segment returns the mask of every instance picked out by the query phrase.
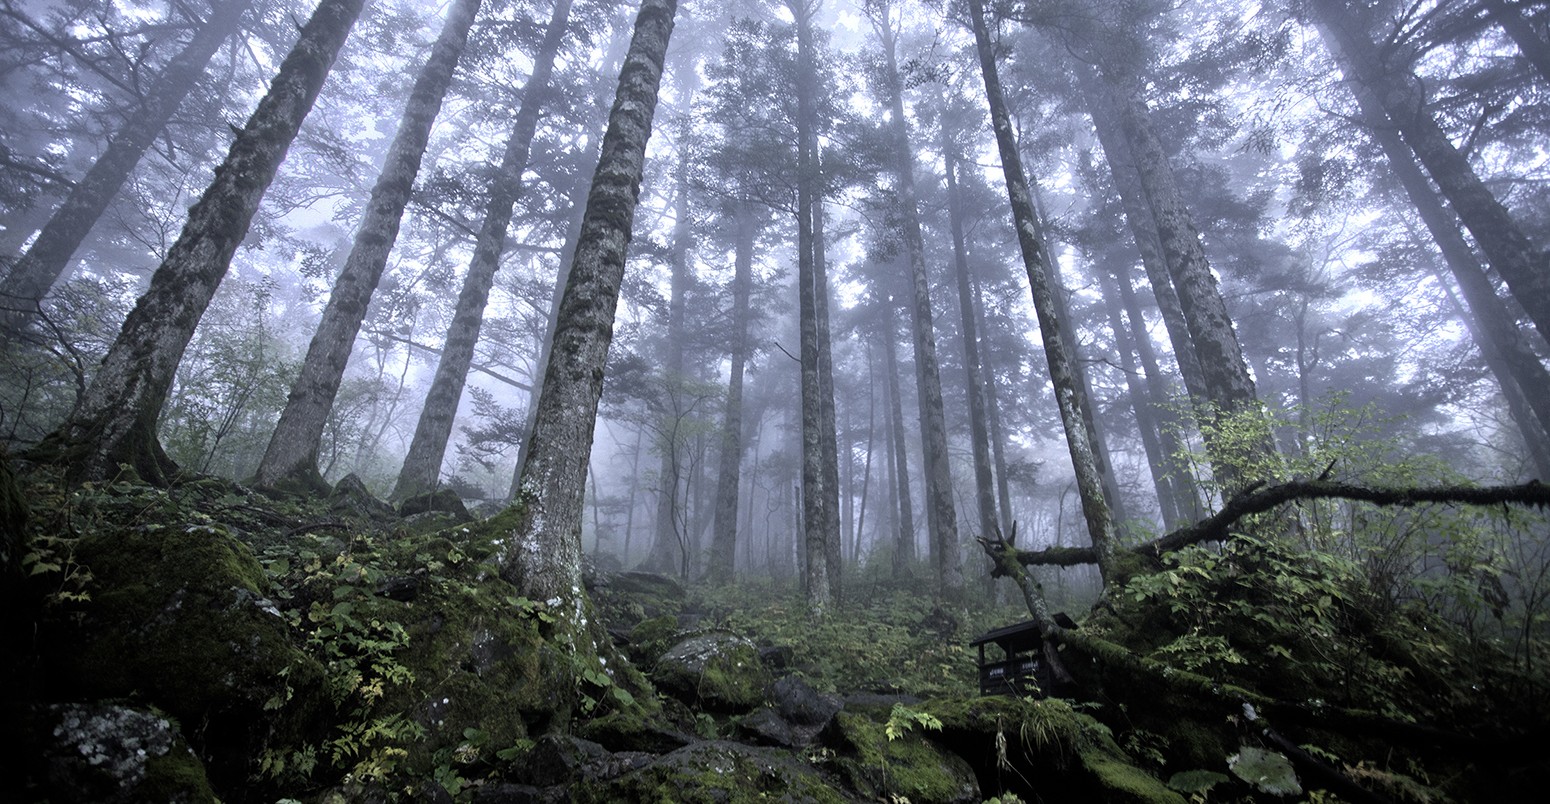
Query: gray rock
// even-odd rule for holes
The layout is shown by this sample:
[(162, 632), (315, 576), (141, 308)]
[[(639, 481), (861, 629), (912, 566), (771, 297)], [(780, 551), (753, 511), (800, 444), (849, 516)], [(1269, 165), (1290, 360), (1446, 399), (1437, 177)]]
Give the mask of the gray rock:
[(711, 711), (724, 712), (747, 711), (762, 703), (764, 690), (769, 681), (768, 672), (759, 659), (755, 645), (745, 638), (727, 633), (706, 633), (681, 640), (656, 661), (651, 677), (657, 686), (687, 704)]

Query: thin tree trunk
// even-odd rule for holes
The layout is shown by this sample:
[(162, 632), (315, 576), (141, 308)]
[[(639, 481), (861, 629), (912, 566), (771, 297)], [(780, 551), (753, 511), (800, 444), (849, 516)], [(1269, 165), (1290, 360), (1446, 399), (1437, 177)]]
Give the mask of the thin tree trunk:
[(120, 464), (127, 464), (145, 480), (163, 484), (177, 468), (160, 448), (155, 429), (178, 365), (198, 323), (225, 274), (268, 187), (364, 5), (364, 0), (322, 0), (279, 70), (264, 98), (232, 145), (213, 182), (190, 210), (186, 225), (107, 352), (90, 386), (62, 427), (39, 445), (37, 454), (67, 463), (72, 480), (102, 480), (118, 474)]
[(1447, 198), (1484, 255), (1525, 310), (1541, 335), (1550, 340), (1550, 259), (1531, 240), (1476, 173), (1468, 158), (1455, 147), (1427, 108), (1421, 83), (1397, 55), (1379, 52), (1361, 21), (1341, 2), (1334, 0), (1314, 0), (1311, 6), (1324, 41), (1347, 76), (1371, 91), (1406, 143)]
[(540, 114), (547, 96), (553, 66), (568, 26), (571, 0), (558, 0), (537, 53), (490, 193), (490, 197), (439, 360), (407, 454), (391, 496), (396, 501), (435, 490), (464, 386), (481, 330), (484, 313), (504, 247), (513, 208), (522, 191), (521, 176), (526, 167)]
[[(1074, 369), (1073, 355), (1058, 317), (1057, 289), (1046, 261), (1032, 194), (1022, 168), (1017, 145), (1002, 91), (985, 19), (982, 0), (970, 0), (970, 10), (979, 60), (1020, 247), (1040, 325), (1048, 365), (1076, 477), (1088, 531), (1106, 584), (1122, 583), (1123, 579), (1115, 561), (1116, 540), (1114, 520), (1104, 495), (1098, 460), (1083, 424), (1083, 409), (1088, 403)], [(1053, 622), (1040, 622), (1041, 630), (1047, 631)]]
[[(1005, 438), (1002, 425), (997, 376), (991, 359), (993, 355), (987, 351), (981, 366), (984, 380), (986, 410), (996, 483), (998, 506), (1000, 516), (999, 523), (1002, 533), (1009, 533), (1014, 521), (1004, 444)], [(971, 277), (973, 311), (978, 331), (984, 332), (986, 328), (982, 305), (983, 293), (977, 278)]]
[(944, 123), (942, 131), (942, 144), (950, 229), (953, 246), (956, 285), (959, 304), (961, 335), (964, 351), (965, 375), (972, 451), (976, 482), (976, 498), (981, 536), (988, 538), (999, 533), (989, 436), (985, 420), (984, 387), (974, 306), (969, 276), (969, 265), (964, 232), (962, 206), (957, 177), (957, 155), (951, 143), (949, 130)]
[(502, 533), (501, 574), (531, 600), (548, 601), (562, 620), (556, 630), (569, 633), (582, 653), (596, 651), (596, 645), (581, 645), (582, 630), (588, 628), (582, 583), (580, 533), (585, 469), (591, 450), (606, 361), (625, 262), (665, 56), (677, 7), (677, 0), (642, 0), (589, 196), (580, 239), (564, 290), (551, 354), (538, 398), (538, 416), (522, 472), (518, 500), (491, 524)]
[(908, 259), (913, 299), (911, 313), (926, 481), (926, 499), (939, 595), (956, 601), (964, 590), (948, 451), (929, 282), (926, 272), (923, 237), (914, 182), (914, 165), (903, 102), (902, 86), (897, 69), (895, 31), (885, 6), (880, 16), (873, 19), (885, 60), (885, 91), (892, 118), (890, 141), (898, 200), (902, 221), (904, 247)]
[(12, 266), (1, 287), (6, 298), (0, 318), (0, 337), (8, 337), (23, 330), (52, 286), (66, 273), (71, 259), (152, 143), (163, 131), (181, 103), (197, 83), (217, 49), (234, 31), (253, 0), (232, 0), (214, 3), (211, 15), (185, 47), (167, 63), (130, 118), (118, 130), (84, 177), (75, 184), (23, 255)]
[(708, 560), (707, 579), (714, 584), (729, 584), (735, 576), (738, 499), (742, 453), (742, 416), (744, 375), (748, 354), (748, 322), (750, 311), (753, 252), (759, 226), (749, 202), (740, 202), (734, 212), (736, 229), (732, 312), (733, 338), (730, 374), (724, 419), (712, 544)]
[(892, 298), (884, 296), (882, 303), (886, 305), (884, 344), (884, 357), (887, 368), (889, 404), (889, 434), (892, 444), (891, 459), (898, 497), (897, 540), (892, 569), (894, 579), (902, 578), (909, 573), (911, 564), (916, 560), (915, 526), (912, 496), (910, 492), (906, 433), (904, 421), (901, 388), (895, 339), (897, 331), (895, 320), (895, 306)]
[(458, 0), (451, 8), (430, 55), (418, 75), (352, 245), (350, 254), (335, 284), (287, 402), (258, 469), (255, 483), (268, 487), (290, 480), (311, 488), (325, 485), (316, 465), (320, 441), (358, 333), (396, 238), (428, 140), (482, 0)]

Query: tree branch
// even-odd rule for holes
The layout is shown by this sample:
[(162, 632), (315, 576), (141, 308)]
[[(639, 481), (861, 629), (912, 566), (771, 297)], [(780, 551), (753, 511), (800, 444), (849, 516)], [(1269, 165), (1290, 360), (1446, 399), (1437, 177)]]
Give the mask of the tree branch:
[[(1405, 507), (1423, 503), (1437, 503), (1480, 506), (1502, 504), (1515, 504), (1538, 507), (1550, 507), (1550, 487), (1537, 480), (1515, 486), (1384, 488), (1375, 488), (1322, 480), (1289, 481), (1266, 489), (1259, 484), (1234, 497), (1216, 514), (1193, 525), (1178, 529), (1157, 539), (1128, 549), (1132, 553), (1152, 559), (1197, 543), (1222, 540), (1235, 523), (1246, 516), (1265, 512), (1289, 502), (1311, 499), (1345, 499), (1367, 502), (1375, 505)], [(1089, 547), (1056, 547), (1035, 551), (1016, 551), (1016, 560), (1023, 565), (1070, 566), (1096, 563), (1096, 553)]]

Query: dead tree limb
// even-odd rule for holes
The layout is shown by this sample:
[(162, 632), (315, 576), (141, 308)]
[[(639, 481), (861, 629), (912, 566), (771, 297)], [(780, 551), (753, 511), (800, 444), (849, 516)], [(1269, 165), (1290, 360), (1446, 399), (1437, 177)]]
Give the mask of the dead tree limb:
[[(1229, 501), (1220, 512), (1193, 525), (1175, 530), (1157, 539), (1128, 549), (1132, 553), (1150, 560), (1194, 544), (1225, 539), (1231, 527), (1244, 517), (1268, 511), (1289, 502), (1314, 499), (1345, 499), (1385, 506), (1405, 507), (1425, 503), (1435, 503), (1479, 506), (1512, 504), (1537, 507), (1550, 507), (1550, 486), (1535, 480), (1520, 485), (1468, 487), (1462, 486), (1399, 488), (1376, 488), (1323, 480), (1301, 480), (1265, 487), (1261, 484), (1249, 488)], [(1015, 550), (1015, 561), (1025, 566), (1071, 566), (1096, 563), (1096, 553), (1089, 547), (1056, 547), (1035, 551)]]

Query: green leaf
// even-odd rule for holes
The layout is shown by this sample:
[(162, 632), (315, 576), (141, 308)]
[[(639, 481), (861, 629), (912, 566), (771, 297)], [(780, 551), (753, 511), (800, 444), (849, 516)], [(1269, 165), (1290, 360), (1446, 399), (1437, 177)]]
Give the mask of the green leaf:
[(1244, 745), (1239, 753), (1228, 757), (1229, 767), (1234, 775), (1268, 794), (1280, 796), (1302, 795), (1302, 790), (1290, 761), (1282, 754)]
[(1177, 773), (1170, 777), (1166, 783), (1169, 788), (1185, 794), (1204, 793), (1217, 784), (1230, 781), (1228, 776), (1208, 770), (1191, 770)]

